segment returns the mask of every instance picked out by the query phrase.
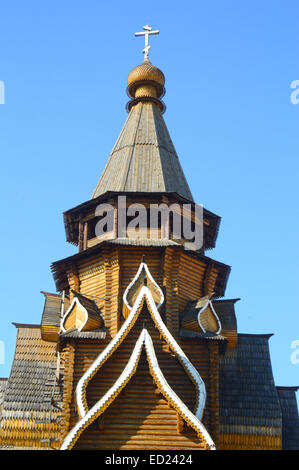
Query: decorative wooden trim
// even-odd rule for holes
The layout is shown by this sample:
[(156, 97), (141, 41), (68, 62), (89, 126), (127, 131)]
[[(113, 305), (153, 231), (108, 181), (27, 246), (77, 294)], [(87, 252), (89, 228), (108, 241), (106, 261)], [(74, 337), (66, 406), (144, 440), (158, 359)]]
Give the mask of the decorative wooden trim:
[(217, 321), (218, 329), (215, 333), (216, 335), (220, 334), (222, 327), (220, 320), (216, 312), (210, 299), (208, 299), (204, 306), (200, 309), (197, 316), (199, 326), (205, 334), (207, 332), (201, 323), (200, 318), (201, 315), (209, 306), (212, 312), (215, 317), (216, 321)]
[(134, 305), (128, 317), (117, 334), (85, 373), (79, 381), (77, 387), (77, 399), (80, 416), (84, 416), (88, 409), (85, 394), (85, 390), (88, 383), (97, 371), (112, 354), (127, 335), (135, 323), (143, 306), (145, 299), (150, 313), (156, 326), (172, 351), (175, 353), (185, 370), (196, 387), (197, 391), (197, 404), (195, 410), (195, 414), (201, 419), (205, 405), (206, 393), (204, 383), (199, 374), (188, 359), (163, 322), (151, 293), (147, 286), (143, 286), (140, 291), (137, 297)]
[(135, 285), (139, 278), (141, 274), (142, 270), (144, 270), (150, 280), (154, 285), (157, 289), (160, 294), (160, 301), (157, 305), (157, 309), (159, 309), (163, 303), (164, 301), (164, 295), (161, 289), (152, 276), (148, 268), (146, 262), (142, 261), (134, 278), (128, 286), (125, 291), (123, 296), (123, 300), (128, 310), (131, 311), (131, 310), (133, 306), (129, 304), (127, 297), (129, 292), (134, 285)]
[[(197, 426), (198, 433), (200, 434), (202, 425), (200, 421), (202, 417), (205, 405), (206, 397), (206, 392), (204, 383), (198, 372), (191, 363), (165, 325), (162, 320), (151, 292), (147, 286), (142, 286), (133, 306), (126, 320), (116, 335), (83, 375), (78, 382), (76, 389), (76, 399), (80, 420), (70, 433), (62, 447), (66, 449), (72, 447), (78, 438), (76, 432), (81, 432), (97, 417), (107, 408), (117, 395), (117, 391), (122, 389), (135, 372), (140, 355), (143, 343), (145, 343), (147, 353), (151, 372), (161, 392), (172, 405), (193, 428)], [(141, 334), (137, 341), (130, 359), (125, 369), (115, 383), (99, 402), (89, 410), (86, 397), (86, 389), (88, 384), (92, 378), (118, 347), (122, 342), (134, 325), (142, 309), (145, 301), (155, 325), (164, 339), (183, 367), (196, 389), (196, 404), (194, 414), (186, 407), (168, 385), (158, 365), (153, 348), (152, 341), (146, 329), (143, 329), (143, 337)], [(209, 436), (210, 441), (209, 447), (214, 445)], [(148, 269), (144, 262), (140, 263), (145, 265), (148, 272), (150, 274)], [(139, 274), (144, 266), (138, 269)], [(202, 434), (206, 434), (205, 429)]]
[(169, 331), (166, 326), (163, 322), (156, 308), (155, 304), (151, 295), (149, 291), (145, 291), (146, 298), (148, 307), (157, 328), (160, 331), (161, 335), (165, 340), (179, 361), (194, 385), (196, 389), (196, 403), (194, 413), (199, 420), (201, 420), (205, 406), (206, 396), (206, 392), (205, 385), (201, 377), (198, 372), (189, 360), (174, 338)]
[[(61, 450), (71, 450), (84, 430), (107, 409), (125, 386), (135, 372), (138, 364), (142, 349), (143, 341), (142, 332), (137, 341), (129, 361), (127, 365), (122, 373), (114, 384), (98, 402), (88, 411), (84, 411), (82, 415), (80, 410), (81, 419), (74, 427), (67, 436), (62, 445)], [(77, 395), (77, 403), (79, 408), (82, 404), (78, 400), (78, 393)]]
[(78, 382), (76, 390), (76, 398), (80, 417), (84, 417), (88, 410), (86, 398), (86, 389), (89, 382), (95, 374), (100, 368), (108, 359), (118, 347), (119, 345), (127, 335), (134, 325), (142, 308), (143, 304), (143, 298), (140, 294), (144, 291), (141, 290), (136, 300), (135, 304), (128, 317), (120, 329), (117, 334), (110, 342), (80, 379)]
[(184, 421), (180, 415), (179, 413), (177, 416), (177, 430), (179, 433), (183, 433), (184, 431)]
[(88, 312), (84, 306), (82, 305), (77, 297), (74, 297), (71, 304), (69, 308), (61, 319), (60, 328), (63, 333), (67, 331), (64, 327), (64, 324), (67, 318), (72, 311), (75, 305), (77, 304), (79, 308), (81, 308), (84, 313), (85, 317), (85, 319), (81, 326), (78, 330), (80, 333), (85, 326), (88, 320)]
[(173, 391), (166, 380), (159, 366), (156, 356), (151, 338), (146, 329), (145, 331), (146, 335), (145, 342), (145, 346), (148, 358), (149, 366), (152, 374), (166, 400), (175, 408), (178, 413), (187, 423), (190, 426), (197, 432), (199, 438), (205, 440), (209, 449), (213, 450), (217, 449), (209, 434), (197, 416), (194, 415), (181, 400)]
[(216, 449), (215, 445), (213, 441), (203, 425), (190, 411), (177, 395), (173, 391), (166, 380), (159, 366), (154, 349), (151, 337), (147, 330), (143, 328), (136, 343), (131, 356), (124, 370), (111, 388), (106, 393), (85, 415), (70, 432), (61, 446), (61, 450), (67, 450), (72, 448), (84, 430), (108, 408), (128, 382), (135, 372), (137, 368), (143, 347), (145, 347), (149, 365), (150, 371), (156, 384), (168, 403), (172, 405), (183, 419), (197, 432), (199, 438), (205, 441), (209, 449)]
[(204, 382), (197, 371), (188, 359), (163, 322), (156, 307), (156, 305), (148, 288), (143, 286), (128, 317), (117, 334), (81, 378), (78, 382), (76, 390), (76, 397), (79, 414), (82, 418), (87, 413), (88, 409), (86, 398), (86, 390), (88, 383), (100, 368), (114, 352), (130, 331), (135, 323), (146, 299), (149, 310), (156, 326), (180, 362), (196, 389), (196, 404), (194, 414), (201, 420), (205, 405), (206, 397), (206, 392)]

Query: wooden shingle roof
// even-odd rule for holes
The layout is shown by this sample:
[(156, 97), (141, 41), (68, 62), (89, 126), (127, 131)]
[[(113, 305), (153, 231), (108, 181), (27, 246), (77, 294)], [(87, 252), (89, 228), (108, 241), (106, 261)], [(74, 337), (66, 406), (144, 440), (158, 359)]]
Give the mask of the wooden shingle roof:
[[(221, 299), (219, 300), (213, 300), (212, 304), (220, 321), (221, 325), (220, 335), (218, 335), (218, 339), (224, 339), (228, 340), (228, 347), (235, 347), (235, 339), (237, 336), (237, 324), (234, 305), (239, 299)], [(198, 321), (198, 314), (205, 302), (205, 297), (198, 300), (188, 301), (184, 310), (180, 316), (181, 328), (180, 332), (181, 336), (192, 338), (197, 338), (201, 337), (204, 338), (215, 339), (211, 333), (207, 334), (202, 334)]]
[(277, 390), (281, 408), (282, 414), (282, 440), (283, 450), (299, 450), (299, 419), (298, 408), (296, 398), (296, 392), (299, 388), (299, 387), (277, 387)]
[[(224, 435), (233, 435), (237, 436), (254, 435), (256, 440), (256, 447), (265, 445), (259, 442), (264, 437), (278, 441), (281, 439), (282, 416), (277, 392), (275, 386), (272, 371), (268, 341), (271, 335), (238, 334), (237, 346), (228, 356), (224, 355), (220, 359), (219, 395), (220, 399), (220, 433)], [(236, 447), (237, 439), (233, 445)]]
[(45, 297), (44, 309), (43, 310), (41, 322), (41, 330), (42, 340), (56, 342), (60, 327), (61, 314), (64, 314), (70, 305), (70, 301), (67, 296), (63, 299), (61, 294), (52, 293), (41, 291), (41, 292)]
[(107, 163), (92, 195), (92, 199), (109, 191), (126, 192), (170, 192), (174, 191), (190, 200), (193, 198), (161, 112), (158, 106), (152, 102), (140, 102), (133, 106), (109, 158)]
[(237, 330), (237, 322), (234, 305), (241, 299), (237, 298), (235, 299), (221, 299), (213, 300), (213, 306), (215, 310), (221, 321), (222, 326), (223, 330)]
[[(26, 440), (28, 447), (37, 448), (48, 447), (48, 443), (41, 443), (42, 439), (47, 439), (49, 435), (49, 426), (48, 422), (50, 415), (52, 420), (59, 414), (62, 403), (62, 393), (61, 386), (56, 383), (56, 375), (57, 359), (54, 352), (55, 344), (42, 340), (41, 335), (41, 327), (37, 325), (15, 324), (18, 329), (15, 351), (13, 362), (3, 399), (0, 426), (0, 448), (5, 448), (11, 446), (18, 447), (23, 446)], [(57, 424), (51, 424), (51, 437), (55, 437), (57, 430)]]
[(1, 418), (2, 403), (3, 401), (7, 385), (8, 379), (6, 378), (0, 378), (0, 420)]
[(1, 405), (3, 397), (6, 387), (8, 379), (6, 378), (0, 378), (0, 405)]
[(11, 370), (2, 406), (4, 410), (30, 410), (47, 411), (52, 408), (50, 396), (55, 380), (56, 357), (54, 353), (54, 344), (41, 340), (41, 329), (35, 325), (21, 325), (18, 329), (15, 353)]

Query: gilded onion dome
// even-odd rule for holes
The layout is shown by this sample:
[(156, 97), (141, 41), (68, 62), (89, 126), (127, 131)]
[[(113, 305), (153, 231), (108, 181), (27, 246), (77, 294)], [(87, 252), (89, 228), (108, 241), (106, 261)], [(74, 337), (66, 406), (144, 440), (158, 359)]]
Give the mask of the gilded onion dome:
[(165, 82), (165, 77), (162, 71), (151, 63), (149, 59), (145, 59), (142, 64), (138, 65), (130, 71), (127, 81), (128, 84), (127, 91), (128, 96), (133, 99), (126, 105), (129, 112), (134, 104), (141, 101), (152, 101), (159, 105), (162, 112), (165, 111), (165, 104), (159, 99), (165, 94), (165, 90), (164, 86)]

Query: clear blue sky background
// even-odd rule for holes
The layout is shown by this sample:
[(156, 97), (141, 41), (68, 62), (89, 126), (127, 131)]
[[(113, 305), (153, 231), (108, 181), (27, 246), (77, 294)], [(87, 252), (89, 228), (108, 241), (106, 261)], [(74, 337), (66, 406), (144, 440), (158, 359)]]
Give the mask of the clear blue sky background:
[(5, 83), (5, 105), (0, 105), (1, 290), (0, 339), (5, 342), (6, 363), (0, 366), (0, 376), (8, 376), (14, 351), (16, 331), (11, 322), (39, 323), (43, 306), (41, 290), (56, 291), (50, 270), (51, 262), (75, 253), (75, 248), (65, 242), (62, 212), (88, 200), (126, 118), (126, 78), (129, 71), (142, 61), (143, 39), (133, 37), (147, 23), (162, 32), (152, 39), (151, 61), (166, 74), (166, 122), (196, 201), (223, 217), (216, 249), (207, 255), (233, 266), (225, 297), (242, 297), (236, 306), (239, 332), (276, 334), (269, 341), (274, 377), (277, 385), (299, 385), (299, 366), (291, 363), (291, 342), (299, 338), (298, 294), (298, 139), (299, 107), (290, 103), (290, 83), (299, 78), (299, 4), (296, 0), (159, 1), (143, 2), (139, 1), (1, 0), (0, 5), (0, 77)]

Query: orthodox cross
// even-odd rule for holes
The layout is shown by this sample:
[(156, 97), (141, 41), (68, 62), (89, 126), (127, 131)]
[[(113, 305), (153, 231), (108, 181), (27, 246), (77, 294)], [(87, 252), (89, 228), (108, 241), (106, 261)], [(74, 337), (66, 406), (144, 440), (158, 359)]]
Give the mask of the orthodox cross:
[(149, 44), (149, 35), (155, 35), (159, 34), (159, 30), (155, 30), (153, 31), (151, 27), (149, 25), (145, 25), (143, 28), (144, 30), (143, 32), (139, 32), (135, 33), (135, 36), (145, 36), (145, 47), (142, 52), (144, 53), (144, 60), (148, 60), (149, 56), (149, 51), (151, 47)]

